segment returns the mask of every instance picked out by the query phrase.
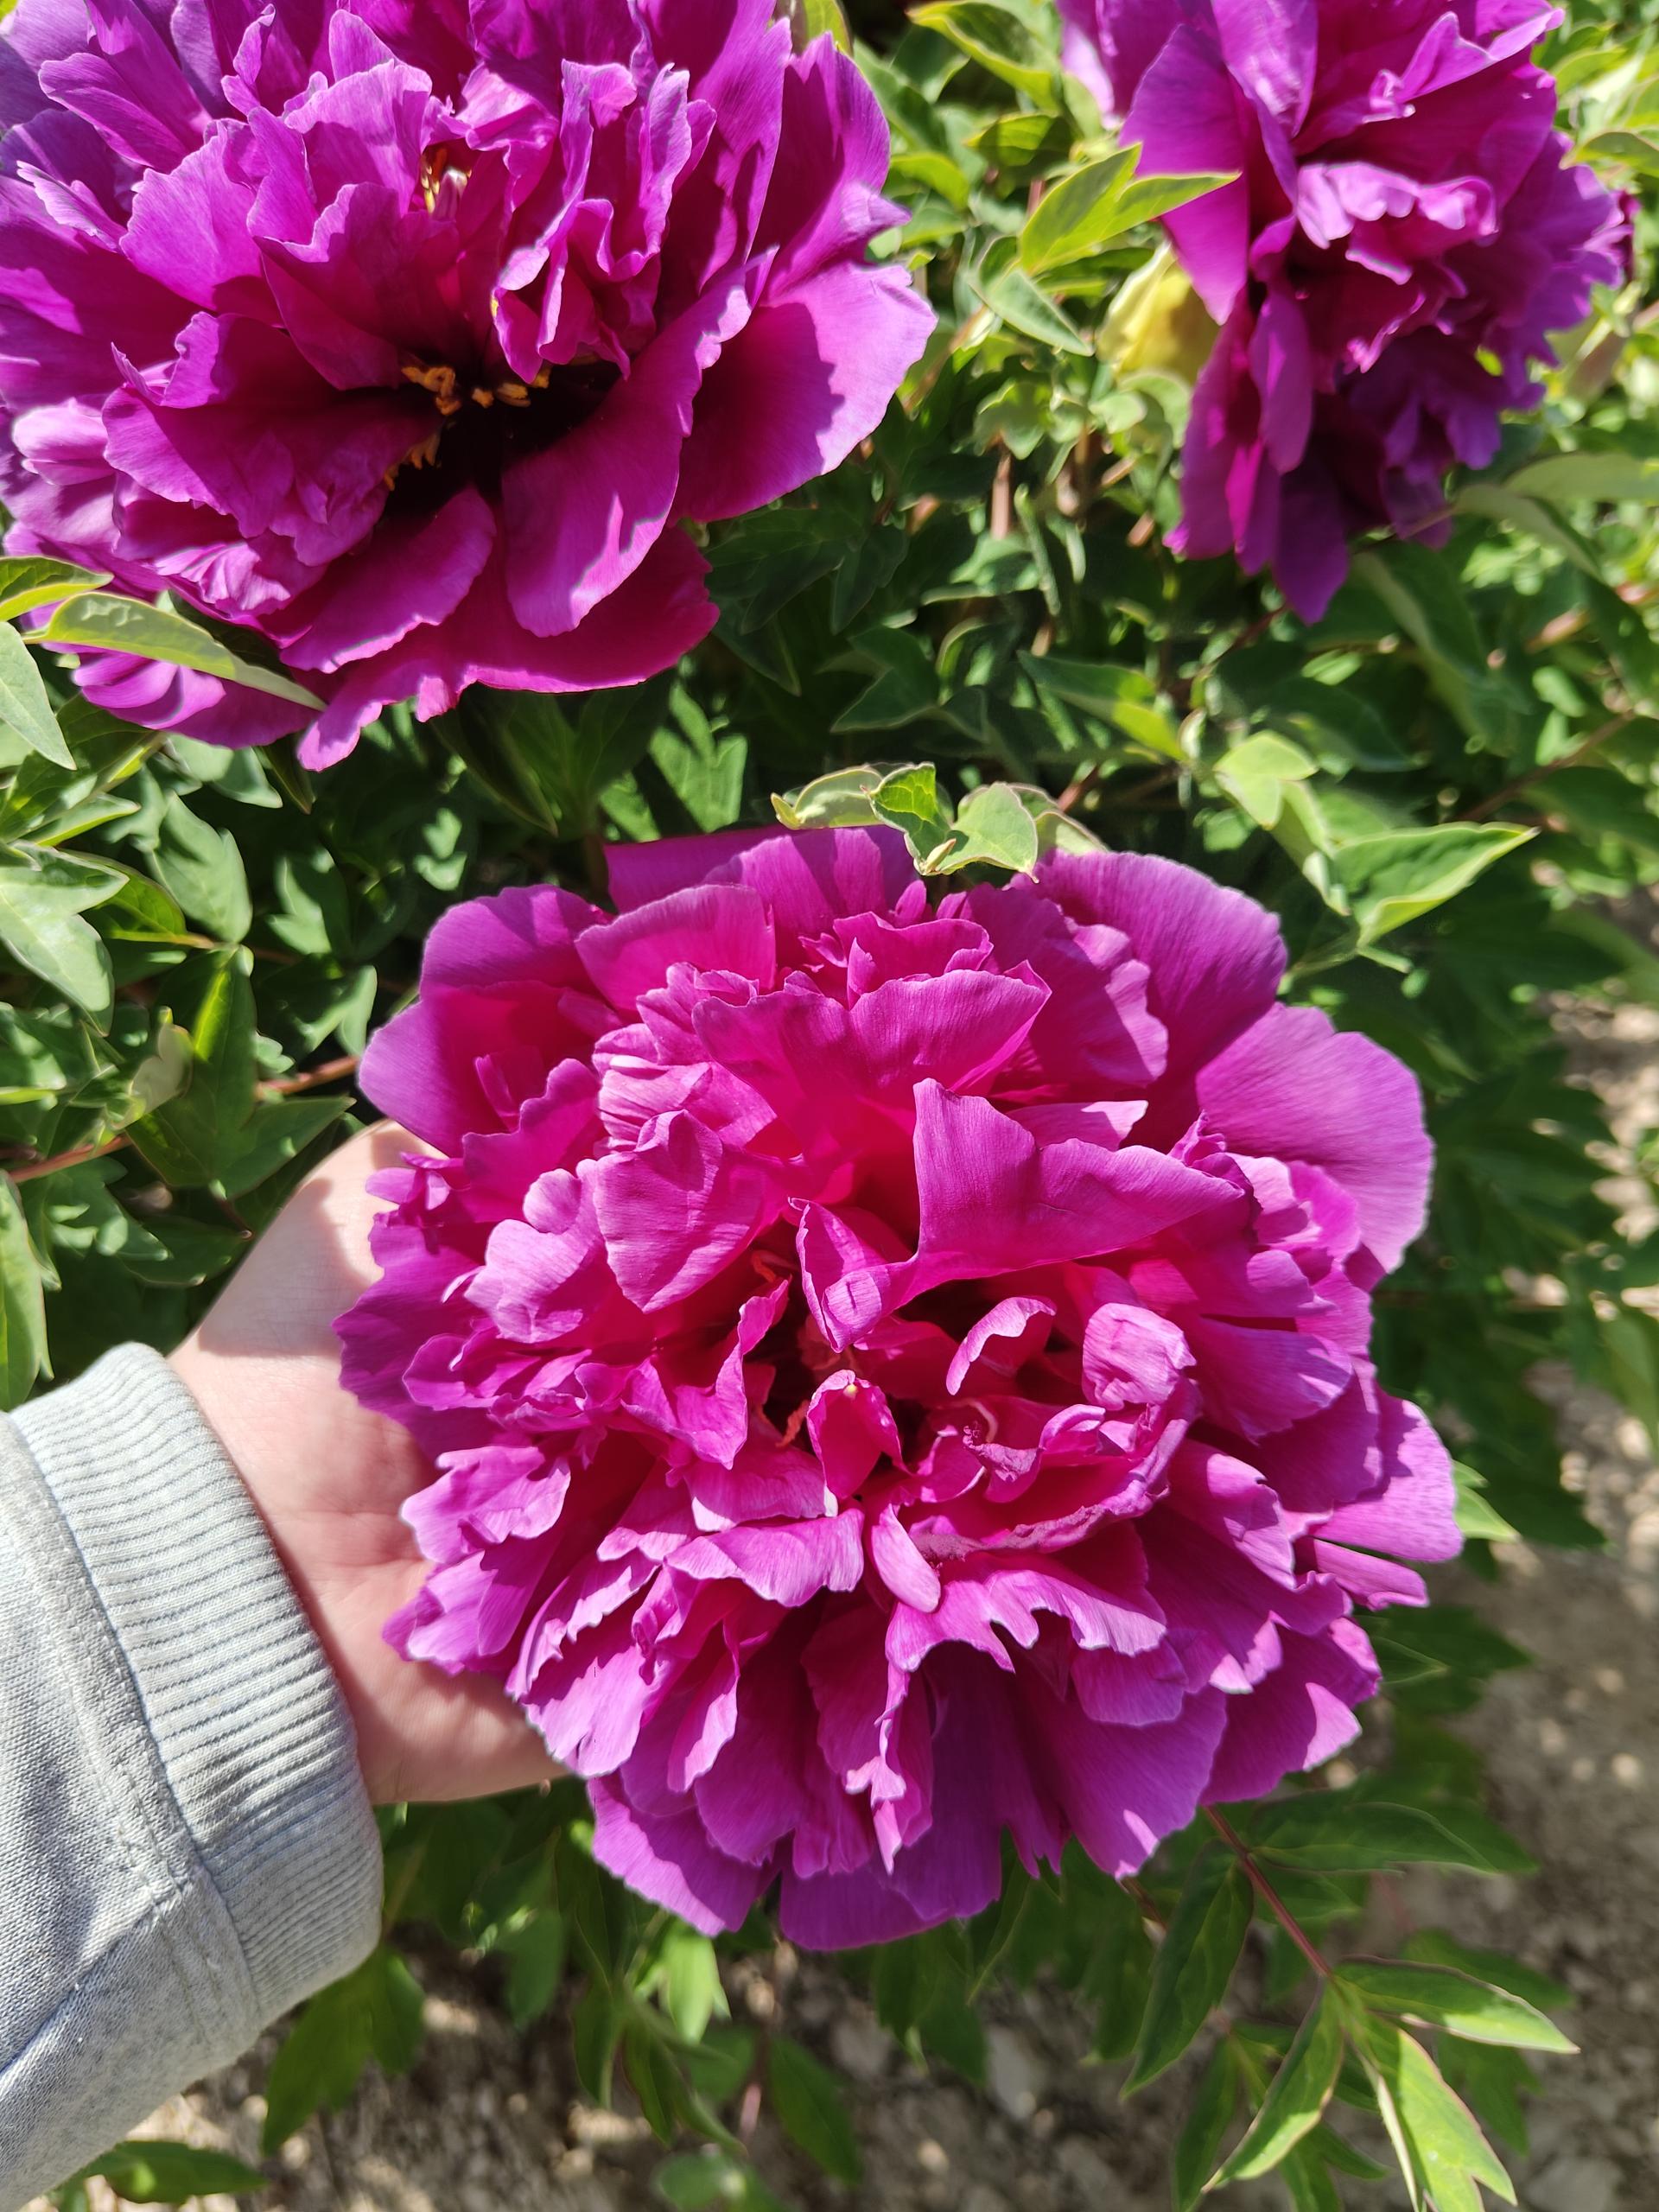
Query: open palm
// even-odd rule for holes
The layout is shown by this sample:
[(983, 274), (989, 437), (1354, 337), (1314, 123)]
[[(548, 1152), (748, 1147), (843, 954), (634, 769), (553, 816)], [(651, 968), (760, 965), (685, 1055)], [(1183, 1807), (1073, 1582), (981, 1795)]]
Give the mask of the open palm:
[(417, 1589), (427, 1570), (399, 1509), (433, 1471), (403, 1430), (359, 1406), (342, 1389), (334, 1322), (374, 1276), (367, 1232), (378, 1205), (365, 1191), (365, 1178), (416, 1144), (389, 1124), (359, 1136), (334, 1154), (302, 1187), (197, 1332), (171, 1360), (238, 1466), (331, 1662), (353, 1716), (365, 1779), (375, 1802), (461, 1798), (533, 1783), (554, 1772), (538, 1738), (495, 1685), (475, 1675), (454, 1678), (399, 1658), (382, 1639), (383, 1624)]

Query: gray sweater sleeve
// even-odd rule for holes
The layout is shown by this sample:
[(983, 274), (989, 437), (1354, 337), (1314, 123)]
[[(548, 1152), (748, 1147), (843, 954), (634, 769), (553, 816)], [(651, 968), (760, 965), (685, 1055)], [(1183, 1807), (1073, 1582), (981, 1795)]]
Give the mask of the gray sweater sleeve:
[(381, 1880), (379, 1849), (345, 1706), (321, 1651), (239, 1478), (187, 1391), (153, 1352), (133, 1347), (110, 1355), (80, 1380), (0, 1422), (0, 2207), (7, 2212), (96, 2156), (168, 2094), (241, 2053), (288, 2006), (359, 1963), (377, 1940)]

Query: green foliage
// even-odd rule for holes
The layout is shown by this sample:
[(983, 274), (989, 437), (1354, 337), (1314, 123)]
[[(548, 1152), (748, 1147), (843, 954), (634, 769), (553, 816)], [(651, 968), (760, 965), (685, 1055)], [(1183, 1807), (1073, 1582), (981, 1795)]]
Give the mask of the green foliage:
[(87, 2165), (54, 2193), (52, 2201), (67, 2212), (87, 2202), (84, 2183), (95, 2178), (105, 2182), (117, 2199), (130, 2203), (181, 2205), (213, 2193), (244, 2193), (264, 2188), (266, 2177), (227, 2154), (168, 2141), (124, 2141)]
[[(328, 773), (130, 729), (85, 704), (68, 679), (76, 647), (107, 643), (296, 698), (305, 688), (183, 615), (111, 596), (107, 577), (35, 559), (0, 563), (0, 1402), (128, 1338), (176, 1342), (326, 1145), (357, 1124), (352, 1074), (369, 1033), (412, 989), (425, 932), (457, 898), (551, 878), (602, 897), (606, 843), (783, 821), (890, 823), (931, 876), (1028, 869), (1052, 846), (1132, 848), (1189, 861), (1273, 908), (1293, 956), (1287, 993), (1399, 1052), (1425, 1086), (1439, 1166), (1427, 1233), (1378, 1298), (1376, 1352), (1386, 1384), (1421, 1402), (1454, 1444), (1470, 1542), (1593, 1543), (1533, 1372), (1563, 1361), (1659, 1433), (1659, 1255), (1627, 1245), (1602, 1191), (1610, 1131), (1550, 1027), (1559, 994), (1659, 1006), (1659, 960), (1619, 909), (1659, 880), (1659, 333), (1637, 280), (1565, 338), (1543, 407), (1510, 426), (1492, 468), (1452, 486), (1443, 544), (1370, 544), (1324, 620), (1310, 629), (1229, 563), (1181, 564), (1167, 550), (1192, 379), (1214, 336), (1154, 219), (1212, 180), (1145, 180), (1060, 66), (1047, 0), (788, 0), (796, 41), (853, 32), (893, 129), (893, 192), (911, 213), (881, 249), (915, 271), (939, 312), (937, 337), (867, 451), (789, 500), (709, 532), (716, 632), (674, 674), (630, 692), (516, 700), (476, 692), (433, 725), (392, 710)], [(1350, 2113), (1391, 2146), (1414, 2206), (1461, 2212), (1511, 2193), (1488, 2135), (1522, 2152), (1535, 2065), (1571, 2048), (1551, 2018), (1565, 1993), (1510, 1961), (1423, 1931), (1393, 1961), (1353, 1959), (1372, 1878), (1419, 1863), (1471, 1878), (1531, 1865), (1485, 1809), (1478, 1760), (1444, 1729), (1522, 1655), (1465, 1609), (1439, 1606), (1370, 1620), (1385, 1677), (1361, 1781), (1303, 1786), (1175, 1838), (1125, 1887), (1077, 1851), (1035, 1877), (1010, 1859), (1001, 1902), (979, 1918), (845, 1961), (912, 2062), (982, 2075), (982, 1998), (1041, 1978), (1071, 1992), (1093, 2022), (1092, 2054), (1137, 2086), (1185, 2064), (1192, 2083), (1173, 2162), (1177, 2212), (1271, 2171), (1299, 2212), (1382, 2172), (1344, 2139)], [(859, 2148), (836, 2083), (790, 2023), (739, 2025), (729, 1997), (774, 1941), (765, 1917), (716, 1945), (631, 1897), (594, 1864), (582, 1790), (387, 1815), (386, 1941), (363, 1968), (304, 2008), (270, 2069), (267, 2146), (419, 2049), (421, 1993), (396, 1947), (415, 1928), (474, 1955), (515, 2023), (569, 2037), (584, 2094), (631, 2100), (670, 2150), (654, 2185), (670, 2206), (777, 2212), (747, 2149), (763, 2101), (800, 2155), (851, 2183)], [(1553, 50), (1587, 156), (1639, 196), (1641, 270), (1651, 266), (1659, 164), (1653, 8), (1576, 0)], [(134, 2201), (232, 2186), (175, 2146), (124, 2145), (94, 2167)]]

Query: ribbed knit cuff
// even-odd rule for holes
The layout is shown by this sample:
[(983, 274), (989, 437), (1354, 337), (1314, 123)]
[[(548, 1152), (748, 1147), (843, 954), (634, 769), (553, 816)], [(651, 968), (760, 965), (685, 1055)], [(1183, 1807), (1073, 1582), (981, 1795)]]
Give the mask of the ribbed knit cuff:
[(153, 1351), (133, 1345), (110, 1354), (79, 1380), (13, 1417), (67, 1526), (142, 1702), (172, 1796), (238, 1938), (261, 2026), (359, 1962), (378, 1940), (383, 1873), (378, 1834), (358, 1764), (351, 1720), (326, 1658), (240, 1478), (188, 1391)]

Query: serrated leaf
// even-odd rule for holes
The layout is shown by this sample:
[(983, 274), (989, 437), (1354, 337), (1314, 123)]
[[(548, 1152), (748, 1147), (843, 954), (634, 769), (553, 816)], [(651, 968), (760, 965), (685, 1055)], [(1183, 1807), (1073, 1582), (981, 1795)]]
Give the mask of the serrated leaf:
[(128, 2202), (181, 2205), (208, 2194), (245, 2194), (265, 2189), (268, 2177), (228, 2154), (169, 2141), (124, 2141), (81, 2170), (74, 2180), (104, 2179), (117, 2196)]
[(8, 622), (0, 622), (0, 721), (31, 749), (62, 768), (73, 769), (74, 760), (63, 739), (43, 678), (22, 635)]
[(199, 624), (169, 610), (100, 592), (82, 593), (59, 607), (39, 637), (41, 642), (60, 647), (102, 649), (199, 671), (318, 713), (325, 702), (294, 680), (243, 659)]
[(1312, 2010), (1304, 2019), (1249, 2130), (1236, 2149), (1215, 2174), (1208, 2186), (1215, 2188), (1266, 2174), (1281, 2163), (1299, 2144), (1319, 2126), (1333, 2090), (1344, 2054), (1344, 2032), (1339, 2008), (1327, 1988), (1322, 1986)]
[(8, 1178), (0, 1173), (0, 1410), (12, 1410), (24, 1402), (38, 1375), (48, 1369), (48, 1344), (42, 1284), (16, 1188)]
[(773, 2037), (768, 2055), (767, 2086), (773, 2109), (781, 2126), (797, 2145), (828, 2174), (850, 2184), (859, 2182), (862, 2166), (857, 2142), (836, 2076), (800, 2044), (785, 2035)]
[(1126, 2093), (1138, 2089), (1163, 2072), (1185, 2050), (1225, 1994), (1243, 1949), (1253, 1909), (1249, 1880), (1233, 1853), (1217, 1847), (1204, 1852), (1191, 1871), (1156, 1958), (1149, 1999)]
[(1350, 1960), (1338, 1970), (1338, 1981), (1370, 2007), (1444, 2030), (1466, 2041), (1570, 2055), (1578, 2049), (1541, 2012), (1519, 1997), (1450, 1967), (1427, 1963), (1397, 1964)]

